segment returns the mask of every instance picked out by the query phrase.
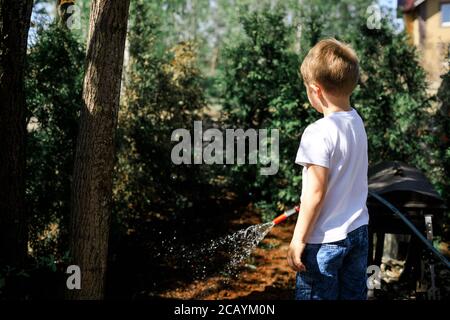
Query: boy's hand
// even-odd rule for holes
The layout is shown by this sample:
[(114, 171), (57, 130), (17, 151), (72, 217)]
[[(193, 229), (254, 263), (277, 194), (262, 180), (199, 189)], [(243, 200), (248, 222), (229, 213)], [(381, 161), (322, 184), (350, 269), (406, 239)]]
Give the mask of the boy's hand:
[(288, 250), (287, 258), (289, 266), (295, 271), (302, 272), (306, 271), (306, 268), (302, 262), (301, 259), (302, 254), (306, 245), (306, 243), (298, 242), (291, 242), (291, 243)]

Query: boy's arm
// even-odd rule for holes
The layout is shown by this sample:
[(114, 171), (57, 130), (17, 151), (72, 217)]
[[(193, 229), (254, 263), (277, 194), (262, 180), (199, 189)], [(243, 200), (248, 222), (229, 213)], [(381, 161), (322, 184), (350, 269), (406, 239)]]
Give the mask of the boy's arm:
[(301, 206), (292, 240), (289, 248), (287, 257), (288, 263), (295, 271), (304, 271), (305, 267), (301, 261), (301, 256), (306, 245), (310, 233), (318, 217), (327, 190), (328, 176), (328, 168), (317, 165), (309, 164), (307, 166), (307, 173), (308, 177), (307, 181), (306, 190), (303, 190), (303, 199)]

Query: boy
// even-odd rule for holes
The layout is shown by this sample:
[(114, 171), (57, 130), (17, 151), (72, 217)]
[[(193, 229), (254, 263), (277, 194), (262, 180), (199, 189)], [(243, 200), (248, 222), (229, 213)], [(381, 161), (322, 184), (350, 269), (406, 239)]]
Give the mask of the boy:
[(369, 219), (366, 203), (368, 189), (367, 180), (367, 138), (362, 119), (350, 105), (350, 96), (357, 84), (359, 77), (359, 65), (357, 56), (349, 46), (334, 39), (327, 39), (319, 42), (311, 49), (302, 64), (300, 69), (311, 105), (325, 117), (308, 126), (303, 133), (295, 162), (303, 166), (301, 204), (299, 215), (287, 257), (289, 265), (297, 272), (296, 285), (296, 299), (305, 300), (328, 299), (354, 299), (363, 300), (367, 298), (366, 275), (368, 248), (367, 224)]

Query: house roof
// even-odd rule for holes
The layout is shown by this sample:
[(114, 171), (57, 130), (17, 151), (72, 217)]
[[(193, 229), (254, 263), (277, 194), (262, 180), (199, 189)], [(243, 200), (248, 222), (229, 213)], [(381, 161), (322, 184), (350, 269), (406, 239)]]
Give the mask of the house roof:
[(425, 2), (427, 0), (397, 0), (397, 7), (401, 9), (401, 11), (405, 13), (408, 12), (412, 11)]

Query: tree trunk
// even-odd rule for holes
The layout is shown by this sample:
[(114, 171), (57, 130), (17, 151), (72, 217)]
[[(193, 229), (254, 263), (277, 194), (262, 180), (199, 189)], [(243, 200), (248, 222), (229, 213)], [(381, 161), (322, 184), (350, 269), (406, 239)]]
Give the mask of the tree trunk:
[(25, 193), (25, 182), (24, 178), (25, 160), (26, 112), (24, 90), (24, 72), (27, 42), (33, 0), (0, 0), (0, 266), (8, 265), (18, 268), (22, 266), (27, 250), (27, 226), (24, 201)]
[(112, 1), (108, 0), (93, 0), (91, 5), (90, 24), (83, 91), (84, 105), (81, 112), (80, 125), (75, 158), (71, 203), (71, 235), (70, 246), (73, 263), (81, 268), (81, 290), (76, 289), (68, 291), (68, 297), (72, 299), (102, 299), (104, 295), (105, 279), (107, 264), (108, 243), (111, 213), (112, 185), (112, 177), (114, 161), (114, 138), (118, 113), (124, 49), (127, 27), (129, 0)]

